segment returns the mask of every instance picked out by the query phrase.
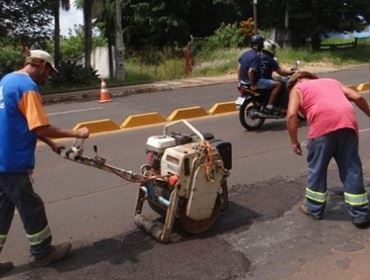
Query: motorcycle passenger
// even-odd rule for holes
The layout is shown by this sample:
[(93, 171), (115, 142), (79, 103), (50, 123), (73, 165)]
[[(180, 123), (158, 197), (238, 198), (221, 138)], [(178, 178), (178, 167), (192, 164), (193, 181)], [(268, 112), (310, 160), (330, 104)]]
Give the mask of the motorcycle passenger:
[[(276, 56), (276, 52), (279, 47), (274, 41), (269, 39), (264, 41), (264, 46), (260, 54), (260, 75), (262, 79), (266, 79), (273, 80), (273, 73), (275, 72), (281, 76), (289, 76), (294, 74), (296, 70), (288, 70), (281, 68), (277, 60)], [(281, 84), (281, 82), (275, 80), (278, 84), (279, 91), (278, 92), (278, 96), (280, 93), (280, 97), (282, 101), (282, 108), (283, 106), (282, 112), (285, 114), (288, 100), (288, 95), (284, 85)], [(273, 97), (273, 102), (275, 101), (277, 96)]]
[(271, 90), (271, 94), (268, 101), (266, 108), (263, 109), (263, 113), (268, 114), (273, 114), (277, 111), (274, 110), (273, 103), (280, 90), (278, 82), (270, 79), (264, 79), (260, 77), (260, 66), (261, 62), (259, 54), (263, 47), (264, 37), (258, 34), (256, 34), (251, 37), (250, 44), (251, 49), (244, 52), (238, 60), (238, 66), (237, 71), (238, 75), (238, 79), (241, 87), (247, 87), (253, 90), (263, 89), (267, 90)]

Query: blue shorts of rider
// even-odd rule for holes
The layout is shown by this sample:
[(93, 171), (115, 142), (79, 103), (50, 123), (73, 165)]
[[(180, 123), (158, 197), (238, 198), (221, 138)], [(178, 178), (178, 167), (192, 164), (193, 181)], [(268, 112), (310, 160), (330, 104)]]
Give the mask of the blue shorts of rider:
[(273, 88), (276, 83), (276, 81), (275, 80), (267, 79), (259, 79), (256, 85), (257, 87), (257, 89), (268, 90)]
[[(338, 167), (339, 176), (344, 187), (344, 192), (351, 194), (362, 194), (366, 192), (364, 188), (362, 165), (358, 151), (358, 139), (355, 130), (346, 128), (340, 129), (317, 138), (308, 140), (307, 147), (308, 152), (307, 156), (308, 168), (308, 188), (315, 192), (326, 193), (327, 189), (327, 170), (330, 160), (334, 158)], [(347, 209), (352, 218), (364, 215), (368, 215), (369, 209), (368, 204), (360, 206), (352, 206), (347, 204)], [(313, 214), (321, 214), (325, 211), (326, 202), (320, 203), (307, 199), (308, 210)]]

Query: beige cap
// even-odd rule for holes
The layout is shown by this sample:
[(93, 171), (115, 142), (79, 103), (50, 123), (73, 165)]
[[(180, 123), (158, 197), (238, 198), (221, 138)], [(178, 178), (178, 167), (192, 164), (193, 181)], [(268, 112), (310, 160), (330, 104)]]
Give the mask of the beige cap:
[(51, 66), (54, 71), (58, 73), (58, 71), (55, 67), (53, 58), (52, 57), (48, 52), (41, 50), (30, 50), (30, 53), (27, 59), (31, 58), (35, 58), (40, 59), (46, 62)]

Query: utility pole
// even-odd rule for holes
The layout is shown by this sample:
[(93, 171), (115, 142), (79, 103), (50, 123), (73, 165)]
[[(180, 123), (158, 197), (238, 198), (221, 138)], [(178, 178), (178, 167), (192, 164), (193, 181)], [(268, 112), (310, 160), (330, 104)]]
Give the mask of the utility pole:
[(254, 26), (254, 34), (257, 34), (257, 0), (253, 0), (253, 10)]
[(119, 80), (123, 80), (125, 79), (124, 58), (124, 48), (123, 41), (122, 28), (121, 19), (122, 21), (121, 12), (121, 4), (122, 0), (116, 0), (115, 2), (116, 6), (115, 21), (115, 79)]

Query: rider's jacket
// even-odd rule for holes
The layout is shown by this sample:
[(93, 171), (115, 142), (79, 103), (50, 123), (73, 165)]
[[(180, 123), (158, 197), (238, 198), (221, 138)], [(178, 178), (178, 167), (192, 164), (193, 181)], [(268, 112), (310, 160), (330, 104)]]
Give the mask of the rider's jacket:
[(17, 72), (13, 72), (3, 77), (0, 83), (0, 172), (24, 172), (33, 169), (35, 161), (34, 154), (37, 140), (37, 136), (33, 129), (38, 127), (48, 125), (49, 121), (42, 107), (42, 99), (39, 86), (34, 82), (28, 74)]
[(271, 55), (266, 54), (262, 51), (260, 54), (260, 65), (259, 69), (260, 73), (260, 77), (264, 79), (273, 79), (272, 74), (272, 73), (278, 69), (279, 69), (279, 65), (275, 58), (270, 56)]
[(257, 79), (259, 78), (259, 74), (260, 58), (258, 52), (252, 49), (250, 49), (242, 54), (238, 61), (240, 65), (240, 80), (245, 84), (249, 85), (250, 83), (248, 76), (248, 72), (250, 68), (255, 70), (256, 72)]

